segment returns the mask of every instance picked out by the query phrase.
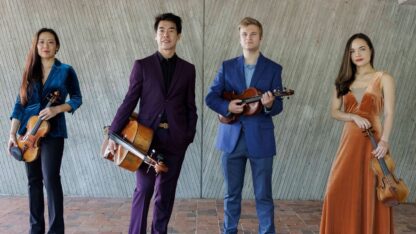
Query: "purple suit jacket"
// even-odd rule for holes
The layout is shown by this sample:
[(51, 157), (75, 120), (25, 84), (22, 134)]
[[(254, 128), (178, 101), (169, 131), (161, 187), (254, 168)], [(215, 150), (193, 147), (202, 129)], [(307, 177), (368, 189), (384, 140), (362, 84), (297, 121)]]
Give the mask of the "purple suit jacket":
[(161, 67), (156, 53), (148, 57), (135, 61), (130, 77), (130, 81), (128, 91), (113, 120), (110, 129), (110, 133), (120, 133), (128, 121), (129, 117), (132, 113), (139, 102), (139, 106), (138, 121), (143, 125), (156, 130), (161, 120), (163, 112), (166, 111), (172, 147), (181, 151), (186, 149), (189, 144), (193, 141), (196, 131), (197, 115), (195, 101), (195, 69), (194, 65), (178, 57), (169, 90), (165, 93), (165, 86)]

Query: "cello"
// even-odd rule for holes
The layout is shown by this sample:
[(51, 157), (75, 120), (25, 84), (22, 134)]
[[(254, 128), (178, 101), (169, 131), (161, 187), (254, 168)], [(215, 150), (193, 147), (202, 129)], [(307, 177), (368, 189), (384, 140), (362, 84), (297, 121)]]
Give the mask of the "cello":
[[(23, 161), (27, 162), (31, 162), (37, 159), (39, 155), (39, 144), (41, 143), (38, 141), (48, 133), (50, 129), (50, 125), (48, 121), (40, 119), (38, 115), (35, 115), (30, 117), (27, 123), (27, 130), (25, 135), (19, 137), (17, 140), (18, 147), (22, 156)], [(49, 100), (45, 108), (50, 107), (59, 97), (59, 91), (55, 91), (49, 95), (48, 100)], [(14, 154), (19, 153), (15, 148)]]
[[(375, 158), (371, 159), (371, 167), (377, 177), (377, 194), (379, 201), (383, 202), (387, 206), (392, 207), (404, 202), (409, 194), (409, 189), (401, 178), (397, 179), (393, 172), (395, 168), (395, 164), (392, 158), (388, 152), (383, 158)], [(374, 136), (371, 129), (365, 129), (366, 133), (369, 137), (374, 150), (378, 147)]]
[[(262, 92), (252, 86), (241, 93), (242, 94), (235, 94), (235, 92), (223, 92), (223, 98), (229, 101), (237, 99), (241, 99), (241, 105), (246, 104), (242, 113), (240, 114), (232, 114), (228, 116), (223, 116), (219, 114), (218, 117), (220, 122), (226, 124), (231, 124), (236, 121), (239, 115), (244, 115), (248, 116), (257, 114), (261, 111), (262, 105), (260, 101), (262, 96)], [(294, 94), (294, 90), (284, 88), (284, 91), (274, 90), (272, 93), (273, 96), (278, 97), (282, 97), (286, 96), (288, 97)]]
[[(168, 170), (167, 166), (163, 162), (163, 156), (157, 153), (154, 149), (150, 150), (151, 154), (147, 155), (148, 154), (153, 137), (153, 131), (152, 129), (140, 124), (137, 120), (137, 114), (133, 113), (130, 117), (128, 122), (122, 130), (120, 135), (108, 133), (109, 126), (104, 127), (104, 132), (105, 138), (101, 148), (101, 154), (104, 158), (114, 162), (116, 165), (133, 172), (137, 170), (141, 166), (143, 162), (149, 165), (149, 168), (153, 167), (156, 173), (167, 172)], [(117, 149), (114, 155), (107, 149), (108, 141), (110, 139), (114, 140), (118, 145)]]

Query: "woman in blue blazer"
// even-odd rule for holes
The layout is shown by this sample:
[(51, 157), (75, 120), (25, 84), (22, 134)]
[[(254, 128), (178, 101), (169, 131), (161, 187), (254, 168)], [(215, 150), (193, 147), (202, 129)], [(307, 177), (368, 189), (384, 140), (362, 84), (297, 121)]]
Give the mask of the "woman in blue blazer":
[[(46, 136), (40, 140), (40, 156), (33, 161), (25, 163), (28, 180), (28, 185), (30, 216), (30, 233), (45, 233), (43, 184), (45, 186), (48, 199), (49, 225), (49, 233), (64, 233), (63, 206), (63, 194), (60, 177), (60, 171), (64, 147), (64, 138), (68, 137), (64, 112), (73, 113), (82, 103), (82, 98), (76, 73), (70, 65), (64, 64), (54, 58), (60, 47), (59, 38), (53, 29), (42, 28), (34, 36), (26, 61), (19, 93), (11, 115), (11, 126), (8, 144), (9, 152), (12, 147), (17, 147), (17, 135), (24, 135), (27, 130), (27, 122), (31, 116), (36, 115), (43, 120), (47, 120), (50, 125), (50, 129)], [(46, 107), (48, 101), (47, 96), (55, 91), (59, 91), (59, 98), (52, 106)], [(70, 98), (66, 101), (68, 94)]]

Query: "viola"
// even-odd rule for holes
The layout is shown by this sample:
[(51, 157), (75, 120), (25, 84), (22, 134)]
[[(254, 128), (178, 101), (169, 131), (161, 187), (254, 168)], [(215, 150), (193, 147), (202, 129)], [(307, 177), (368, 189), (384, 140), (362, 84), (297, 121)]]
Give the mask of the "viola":
[[(393, 172), (395, 168), (395, 164), (392, 158), (388, 152), (383, 158), (372, 158), (371, 163), (372, 170), (373, 170), (377, 177), (377, 193), (378, 199), (386, 205), (390, 207), (395, 206), (399, 204), (404, 202), (408, 196), (409, 192), (408, 188), (402, 179), (397, 179)], [(375, 150), (378, 147), (374, 136), (370, 128), (365, 130), (370, 139), (372, 145)]]
[[(17, 140), (18, 147), (23, 157), (23, 160), (27, 162), (31, 162), (37, 159), (39, 155), (40, 138), (44, 137), (48, 133), (50, 129), (50, 125), (48, 121), (40, 119), (38, 115), (34, 115), (29, 118), (27, 125), (27, 130), (25, 135), (19, 137)], [(48, 102), (45, 108), (49, 107), (58, 100), (59, 96), (59, 91), (55, 91), (48, 96)]]
[[(263, 106), (261, 102), (262, 93), (257, 89), (253, 87), (250, 87), (242, 92), (241, 94), (235, 94), (235, 92), (223, 92), (223, 98), (229, 101), (237, 99), (241, 99), (241, 104), (246, 104), (242, 113), (240, 114), (232, 114), (226, 117), (221, 115), (218, 116), (220, 122), (226, 124), (230, 124), (236, 121), (239, 115), (244, 115), (248, 116), (257, 114), (261, 111)], [(278, 97), (282, 97), (286, 96), (288, 97), (294, 94), (294, 90), (284, 88), (284, 91), (275, 90), (272, 92), (273, 96)]]
[[(168, 170), (167, 166), (164, 164), (162, 155), (158, 153), (153, 149), (149, 151), (153, 136), (153, 131), (152, 129), (140, 124), (137, 120), (137, 114), (133, 113), (128, 122), (121, 132), (120, 135), (108, 133), (108, 127), (104, 127), (105, 138), (101, 148), (101, 153), (105, 159), (112, 161), (117, 165), (123, 168), (133, 172), (137, 170), (141, 166), (143, 162), (152, 167), (153, 167), (156, 173), (167, 172)], [(113, 156), (107, 148), (109, 138), (110, 139), (114, 140), (118, 145), (116, 152)], [(150, 151), (150, 156), (146, 153)]]

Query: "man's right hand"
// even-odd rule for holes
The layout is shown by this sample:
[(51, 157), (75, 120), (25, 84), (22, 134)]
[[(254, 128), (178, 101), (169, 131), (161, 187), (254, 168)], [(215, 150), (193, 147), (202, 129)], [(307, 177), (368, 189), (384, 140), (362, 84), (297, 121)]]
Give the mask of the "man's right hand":
[(230, 101), (230, 102), (228, 106), (228, 111), (234, 114), (239, 114), (243, 112), (244, 110), (244, 108), (246, 104), (241, 104), (242, 100), (238, 99), (237, 99)]
[(112, 153), (110, 154), (115, 155), (115, 153), (117, 149), (117, 143), (111, 139), (109, 139), (108, 142), (107, 149)]

